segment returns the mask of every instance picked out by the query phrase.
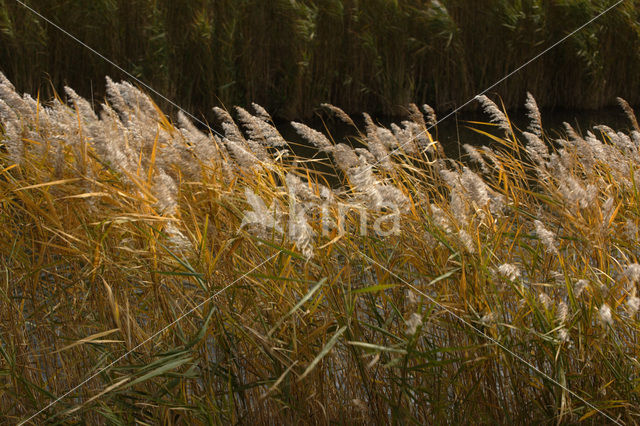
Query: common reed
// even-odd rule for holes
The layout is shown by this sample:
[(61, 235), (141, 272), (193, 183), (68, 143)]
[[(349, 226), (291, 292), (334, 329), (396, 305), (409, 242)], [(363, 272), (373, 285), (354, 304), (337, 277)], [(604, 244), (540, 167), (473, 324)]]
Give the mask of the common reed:
[[(16, 92), (10, 82), (1, 76), (0, 222), (0, 375), (0, 410), (10, 423), (29, 417), (94, 373), (98, 375), (33, 419), (38, 422), (207, 424), (212, 423), (359, 423), (482, 424), (606, 422), (636, 423), (640, 417), (638, 387), (638, 309), (639, 253), (638, 137), (604, 127), (552, 140), (542, 131), (538, 114), (528, 134), (507, 121), (509, 133), (492, 134), (493, 123), (477, 124), (492, 146), (468, 148), (470, 162), (447, 159), (424, 126), (433, 116), (421, 117), (410, 107), (411, 120), (387, 130), (369, 119), (358, 150), (298, 123), (296, 130), (330, 156), (323, 160), (336, 170), (332, 184), (307, 165), (310, 159), (296, 157), (261, 107), (236, 110), (241, 127), (226, 110), (216, 111), (226, 124), (223, 137), (197, 129), (183, 114), (174, 124), (147, 96), (132, 85), (107, 80), (107, 99), (97, 111), (72, 91), (47, 103)], [(494, 105), (484, 102), (492, 119), (498, 116)]]

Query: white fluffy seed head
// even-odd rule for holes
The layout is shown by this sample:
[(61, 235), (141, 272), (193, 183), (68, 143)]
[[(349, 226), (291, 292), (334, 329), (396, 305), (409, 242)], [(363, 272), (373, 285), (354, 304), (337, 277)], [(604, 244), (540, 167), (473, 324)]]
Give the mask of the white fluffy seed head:
[(410, 306), (412, 306), (416, 305), (419, 301), (419, 296), (412, 290), (407, 288), (406, 293), (407, 301)]
[(469, 196), (470, 200), (479, 208), (483, 208), (489, 204), (491, 200), (489, 195), (490, 191), (489, 187), (486, 184), (481, 177), (466, 167), (464, 167), (461, 177), (461, 184)]
[(514, 281), (520, 278), (521, 272), (517, 266), (508, 263), (504, 263), (498, 267), (499, 274), (509, 280)]
[(282, 234), (283, 232), (280, 222), (280, 215), (274, 201), (268, 209), (263, 200), (247, 187), (245, 190), (245, 194), (247, 202), (252, 209), (245, 211), (243, 219), (240, 227), (242, 228), (246, 226), (255, 229), (258, 236), (267, 236), (267, 234), (274, 231), (278, 234)]
[(604, 303), (599, 309), (599, 318), (600, 322), (604, 325), (612, 325), (613, 321), (611, 309), (608, 304)]
[(189, 239), (177, 228), (173, 222), (169, 222), (166, 226), (164, 230), (168, 237), (168, 244), (170, 249), (174, 250), (179, 253), (186, 252), (190, 249), (192, 249), (192, 245)]
[(558, 331), (558, 339), (563, 342), (567, 342), (571, 339), (570, 338), (568, 331), (565, 327), (561, 327)]
[(539, 137), (542, 137), (542, 128), (541, 115), (534, 97), (531, 93), (527, 92), (527, 99), (525, 105), (526, 110), (527, 108), (527, 117), (531, 120), (528, 129), (532, 133)]
[(558, 321), (562, 324), (563, 324), (567, 321), (569, 314), (569, 309), (567, 304), (563, 301), (561, 301), (558, 305), (557, 315)]
[(321, 151), (328, 152), (333, 151), (333, 145), (325, 135), (320, 132), (313, 129), (301, 123), (296, 122), (292, 120), (291, 124), (298, 134), (314, 145), (317, 148)]
[(491, 118), (491, 122), (497, 124), (499, 128), (508, 134), (512, 130), (508, 119), (505, 114), (501, 111), (499, 107), (485, 95), (478, 95), (475, 99), (480, 102), (483, 108), (484, 112), (488, 114)]
[(634, 296), (629, 297), (627, 301), (627, 306), (628, 312), (631, 317), (635, 317), (640, 307), (640, 298), (639, 298), (634, 295)]
[(435, 204), (430, 204), (429, 207), (434, 221), (437, 226), (440, 227), (443, 231), (447, 233), (451, 232), (451, 228), (450, 221), (444, 211), (440, 207)]
[(534, 222), (536, 234), (545, 247), (546, 251), (551, 254), (557, 254), (558, 250), (557, 248), (554, 234), (546, 228), (542, 222), (536, 219)]
[(625, 271), (625, 274), (629, 281), (634, 284), (639, 282), (640, 280), (640, 265), (636, 263), (633, 263), (628, 265)]
[(410, 335), (414, 335), (416, 333), (417, 329), (421, 324), (422, 326), (422, 316), (415, 312), (410, 315), (410, 316), (408, 320), (406, 320), (406, 334)]
[(541, 291), (538, 295), (538, 299), (545, 309), (549, 309), (551, 307), (552, 303), (551, 299), (546, 293), (542, 292)]
[(246, 170), (250, 169), (255, 166), (257, 166), (260, 162), (254, 153), (251, 152), (239, 143), (234, 139), (230, 139), (225, 137), (223, 140), (224, 143), (236, 162), (241, 168)]
[(475, 249), (474, 241), (470, 235), (463, 229), (459, 229), (458, 236), (464, 247), (467, 251), (468, 253), (473, 254), (474, 254), (476, 250)]
[(347, 113), (338, 107), (335, 106), (327, 103), (322, 103), (321, 106), (329, 110), (330, 111), (338, 118), (346, 124), (348, 124), (354, 127), (357, 127), (353, 121)]
[(580, 297), (584, 290), (589, 287), (587, 280), (583, 279), (579, 279), (574, 285), (573, 288), (573, 292), (575, 297)]
[(239, 121), (243, 124), (247, 131), (249, 138), (258, 141), (263, 145), (269, 147), (283, 147), (287, 145), (285, 141), (275, 127), (269, 124), (265, 119), (260, 116), (254, 116), (244, 109), (240, 107), (235, 107), (239, 117)]
[(496, 314), (494, 312), (490, 312), (486, 314), (479, 320), (484, 324), (487, 325), (492, 324), (496, 322), (497, 318)]
[(422, 108), (426, 116), (426, 125), (430, 128), (434, 127), (437, 123), (437, 119), (436, 114), (433, 108), (427, 104), (423, 104)]
[(488, 173), (489, 170), (484, 159), (479, 151), (474, 147), (468, 144), (464, 144), (463, 147), (469, 156), (472, 161), (480, 165), (481, 169), (484, 173)]
[(357, 166), (359, 162), (358, 156), (356, 154), (353, 148), (343, 143), (338, 143), (334, 148), (332, 152), (334, 160), (336, 164), (341, 170), (346, 172), (353, 167)]
[(288, 232), (288, 238), (295, 243), (299, 251), (309, 260), (313, 255), (313, 239), (315, 234), (314, 230), (308, 222), (304, 209), (300, 208), (290, 213)]

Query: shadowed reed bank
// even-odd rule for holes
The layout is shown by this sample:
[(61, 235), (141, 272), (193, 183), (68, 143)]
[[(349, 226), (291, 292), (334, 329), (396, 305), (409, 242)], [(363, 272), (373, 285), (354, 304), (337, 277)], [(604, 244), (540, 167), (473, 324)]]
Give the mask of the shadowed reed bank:
[[(638, 367), (639, 195), (640, 129), (630, 106), (620, 99), (632, 130), (622, 133), (603, 125), (580, 134), (567, 124), (564, 137), (552, 139), (545, 132), (535, 100), (529, 95), (526, 105), (532, 122), (527, 129), (516, 129), (501, 109), (486, 96), (477, 99), (491, 121), (472, 125), (488, 139), (485, 147), (466, 146), (466, 162), (448, 159), (428, 130), (436, 119), (431, 107), (410, 105), (407, 120), (384, 129), (366, 115), (363, 128), (356, 128), (362, 146), (355, 148), (299, 123), (293, 126), (319, 150), (315, 158), (296, 157), (264, 108), (216, 110), (225, 130), (222, 136), (199, 131), (181, 114), (173, 124), (147, 96), (130, 84), (107, 81), (107, 98), (98, 111), (72, 90), (46, 103), (18, 93), (6, 78), (0, 77), (1, 148), (0, 153), (0, 300), (0, 410), (9, 421), (24, 420), (92, 375), (98, 375), (34, 418), (39, 422), (208, 424), (213, 423), (308, 423), (350, 420), (357, 423), (511, 423), (638, 422)], [(323, 106), (338, 118), (353, 126), (351, 117), (335, 106)], [(330, 177), (311, 168), (312, 162), (322, 162)]]
[[(489, 0), (479, 1), (457, 0), (428, 1), (418, 0), (271, 0), (209, 0), (167, 1), (133, 0), (55, 1), (29, 0), (28, 5), (184, 107), (214, 120), (209, 108), (216, 105), (247, 105), (257, 101), (277, 117), (294, 118), (310, 116), (321, 102), (330, 102), (350, 112), (368, 111), (373, 114), (400, 114), (409, 102), (428, 103), (440, 111), (458, 106), (613, 5), (614, 0)], [(640, 64), (640, 1), (627, 0), (497, 87), (507, 108), (521, 107), (526, 89), (536, 94), (541, 107), (594, 108), (615, 104), (615, 96), (622, 96), (633, 105), (640, 104), (640, 80), (636, 77)], [(13, 0), (0, 0), (0, 68), (21, 91), (51, 93), (49, 80), (58, 91), (69, 84), (85, 97), (99, 101), (104, 95), (102, 82), (104, 74), (128, 79), (103, 60)]]

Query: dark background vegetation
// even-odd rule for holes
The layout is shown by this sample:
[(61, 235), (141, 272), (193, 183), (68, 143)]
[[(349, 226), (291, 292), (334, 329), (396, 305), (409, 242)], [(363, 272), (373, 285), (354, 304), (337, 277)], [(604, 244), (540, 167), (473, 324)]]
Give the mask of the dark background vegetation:
[[(209, 119), (211, 106), (259, 103), (279, 118), (302, 118), (311, 116), (321, 102), (330, 102), (350, 112), (368, 111), (375, 114), (397, 115), (408, 102), (429, 103), (440, 111), (453, 109), (613, 4), (614, 0), (365, 0), (191, 0), (177, 1), (155, 0), (28, 0), (28, 4), (182, 106)], [(532, 91), (540, 106), (591, 109), (611, 105), (619, 95), (633, 104), (640, 104), (640, 1), (628, 0), (496, 88), (506, 107), (522, 106), (526, 90)], [(64, 85), (73, 86), (80, 95), (102, 102), (105, 74), (115, 79), (130, 79), (13, 0), (0, 0), (0, 69), (20, 90), (48, 97)]]

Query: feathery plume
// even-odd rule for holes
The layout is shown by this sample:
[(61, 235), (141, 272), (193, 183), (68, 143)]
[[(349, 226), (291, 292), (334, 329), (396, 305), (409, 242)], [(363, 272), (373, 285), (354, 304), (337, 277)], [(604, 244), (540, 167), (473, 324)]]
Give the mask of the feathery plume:
[(557, 315), (558, 321), (562, 324), (566, 323), (567, 320), (569, 315), (569, 309), (567, 304), (563, 301), (561, 301), (558, 305)]
[(13, 123), (18, 124), (19, 122), (18, 116), (16, 114), (8, 104), (0, 97), (0, 119), (5, 125), (8, 123)]
[(395, 136), (393, 132), (386, 128), (382, 127), (376, 127), (376, 136), (384, 146), (388, 149), (393, 150), (399, 146), (398, 141)]
[(10, 160), (19, 165), (23, 163), (25, 155), (25, 149), (20, 121), (12, 109), (0, 98), (0, 121), (4, 128), (4, 135), (0, 133), (0, 141), (2, 141), (6, 147), (9, 154)]
[(165, 226), (164, 231), (168, 237), (168, 244), (169, 248), (180, 253), (185, 252), (192, 248), (192, 245), (189, 239), (177, 228), (173, 222), (170, 222)]
[(260, 141), (264, 146), (271, 147), (282, 147), (286, 146), (286, 142), (274, 126), (271, 125), (264, 120), (252, 115), (247, 111), (240, 107), (236, 107), (240, 121), (247, 130), (248, 135), (250, 139), (254, 139)]
[(380, 139), (378, 136), (378, 126), (375, 125), (369, 114), (365, 113), (362, 115), (364, 116), (367, 134), (367, 142), (369, 150), (376, 158), (377, 162), (381, 163), (385, 170), (390, 170), (393, 168), (393, 164), (391, 160), (391, 154), (384, 143)]
[(13, 122), (9, 122), (4, 124), (5, 135), (0, 136), (0, 141), (2, 141), (6, 147), (11, 161), (18, 165), (23, 165), (25, 158), (25, 146), (21, 129)]
[(583, 279), (579, 279), (573, 286), (573, 292), (575, 297), (580, 297), (584, 290), (589, 287), (587, 280)]
[(236, 161), (241, 168), (247, 170), (259, 164), (260, 160), (255, 156), (255, 154), (246, 149), (240, 144), (234, 140), (225, 137), (222, 142), (226, 145), (235, 161)]
[(418, 294), (411, 289), (407, 287), (406, 292), (407, 302), (409, 306), (414, 306), (419, 302), (419, 298)]
[(482, 316), (480, 320), (482, 324), (487, 325), (489, 325), (495, 323), (497, 319), (497, 315), (493, 312), (490, 312)]
[(177, 199), (178, 188), (175, 181), (162, 169), (156, 166), (156, 170), (154, 176), (154, 180), (152, 188), (153, 194), (157, 199), (156, 205), (160, 213), (164, 215), (174, 215), (177, 211), (178, 204)]
[(427, 127), (424, 117), (422, 113), (416, 104), (412, 103), (410, 103), (408, 109), (409, 107), (409, 119), (411, 120), (422, 127), (425, 128)]
[(636, 263), (633, 263), (628, 265), (625, 271), (625, 274), (629, 281), (634, 284), (640, 282), (640, 265)]
[(504, 263), (498, 267), (498, 273), (505, 278), (511, 281), (515, 281), (521, 277), (521, 272), (517, 266), (508, 263)]
[(308, 259), (313, 256), (313, 248), (312, 244), (315, 231), (308, 222), (306, 216), (304, 208), (299, 208), (289, 214), (288, 238), (296, 244), (296, 246), (304, 256)]
[(602, 304), (598, 311), (599, 315), (600, 322), (604, 325), (612, 325), (613, 321), (611, 309), (608, 304), (604, 303), (605, 304)]
[(309, 182), (304, 182), (297, 176), (289, 171), (285, 177), (286, 186), (290, 195), (294, 197), (300, 197), (304, 201), (315, 201), (319, 199), (319, 198), (309, 186)]
[(231, 123), (235, 124), (235, 123), (229, 112), (224, 109), (217, 107), (213, 107), (212, 109), (220, 122), (225, 123)]
[(459, 225), (465, 224), (469, 222), (469, 206), (466, 198), (460, 186), (455, 186), (450, 192), (450, 207), (453, 214)]
[(602, 221), (602, 225), (603, 229), (608, 227), (611, 220), (611, 218), (614, 212), (614, 200), (612, 197), (608, 197), (604, 204), (602, 206), (602, 210), (601, 208), (603, 220)]
[(627, 305), (629, 314), (631, 317), (635, 317), (640, 307), (640, 298), (633, 296), (634, 297), (630, 297), (627, 301)]
[(545, 293), (544, 292), (540, 292), (538, 295), (538, 298), (543, 307), (548, 310), (551, 306), (552, 305), (552, 301), (550, 297)]
[(484, 112), (488, 114), (491, 118), (491, 122), (497, 124), (499, 128), (505, 132), (505, 134), (509, 134), (511, 131), (510, 123), (505, 114), (500, 110), (498, 106), (485, 95), (479, 95), (474, 98), (479, 101), (483, 108)]
[(474, 254), (476, 250), (475, 249), (474, 242), (472, 238), (464, 229), (460, 229), (458, 233), (458, 237), (469, 254)]
[[(398, 143), (399, 148), (411, 155), (418, 155), (420, 151), (418, 144), (423, 142), (419, 139), (424, 139), (424, 135), (420, 134), (419, 127), (415, 122), (403, 121), (404, 129), (393, 123), (390, 126), (391, 130)], [(414, 132), (414, 128), (418, 129), (415, 133), (419, 135), (418, 137), (414, 136)]]
[(476, 209), (481, 209), (488, 205), (491, 200), (488, 193), (491, 191), (483, 180), (475, 173), (465, 166), (460, 180), (462, 185), (472, 202), (476, 204)]
[(558, 329), (558, 339), (563, 342), (567, 342), (571, 339), (570, 338), (568, 331), (565, 327), (562, 327)]
[(317, 148), (321, 151), (325, 152), (329, 152), (333, 150), (334, 146), (324, 134), (303, 124), (293, 121), (292, 120), (291, 124), (298, 134), (314, 145)]
[(563, 173), (563, 178), (559, 188), (562, 197), (569, 205), (578, 205), (581, 209), (586, 209), (594, 203), (597, 196), (597, 187), (591, 184), (585, 189), (574, 177), (567, 173)]
[(332, 112), (335, 116), (345, 123), (357, 128), (357, 127), (353, 121), (348, 114), (338, 107), (327, 103), (322, 103), (321, 106), (327, 109)]
[(193, 145), (193, 152), (200, 161), (205, 162), (212, 161), (218, 164), (224, 164), (219, 151), (220, 147), (214, 135), (204, 133), (197, 128), (182, 111), (179, 111), (177, 116), (180, 127), (180, 131), (187, 141)]
[(245, 212), (241, 223), (240, 228), (247, 226), (255, 229), (257, 235), (265, 237), (268, 236), (268, 230), (272, 230), (279, 234), (284, 234), (280, 222), (280, 217), (275, 202), (273, 202), (268, 209), (263, 200), (259, 197), (249, 188), (245, 188), (245, 195), (247, 202), (253, 210)]
[(426, 115), (426, 124), (429, 129), (435, 126), (436, 126), (437, 122), (436, 114), (433, 108), (427, 104), (423, 104), (422, 106), (423, 110)]
[(123, 122), (129, 123), (132, 115), (137, 115), (137, 119), (141, 121), (156, 122), (160, 119), (159, 113), (148, 96), (127, 82), (115, 83), (107, 75), (106, 80), (106, 88), (107, 96), (111, 105), (118, 111)]
[(636, 241), (638, 234), (638, 227), (634, 221), (630, 219), (627, 219), (625, 223), (624, 230), (624, 234), (626, 238), (632, 241)]
[(359, 159), (363, 159), (365, 163), (370, 165), (375, 164), (376, 160), (372, 153), (371, 152), (365, 148), (355, 148), (355, 152), (358, 156)]
[(543, 223), (538, 220), (534, 220), (535, 230), (536, 234), (541, 241), (545, 247), (547, 253), (554, 254), (558, 254), (558, 250), (556, 246), (555, 238), (554, 234), (545, 227)]
[(406, 320), (406, 327), (407, 325), (406, 331), (405, 331), (407, 335), (413, 335), (416, 333), (417, 329), (421, 324), (422, 326), (422, 316), (415, 312), (410, 315), (410, 316), (408, 320)]
[(640, 307), (640, 298), (637, 297), (637, 290), (635, 286), (634, 286), (629, 297), (626, 302), (627, 306), (627, 310), (629, 314), (630, 317), (635, 317)]
[(472, 161), (480, 165), (481, 169), (483, 173), (488, 173), (489, 170), (484, 159), (479, 151), (474, 147), (468, 144), (463, 144), (463, 148), (467, 153)]
[(624, 111), (626, 115), (631, 123), (635, 131), (636, 131), (640, 132), (640, 127), (639, 125), (635, 114), (634, 111), (628, 103), (627, 101), (620, 97), (617, 97), (616, 99), (618, 103)]
[[(245, 139), (239, 132), (236, 132), (237, 128), (235, 124), (224, 122), (222, 125), (226, 136), (224, 140), (228, 148), (229, 146), (229, 142), (231, 142), (240, 148), (252, 154), (259, 161), (267, 164), (272, 162), (272, 159), (267, 150), (261, 143), (253, 139)], [(237, 149), (232, 148), (233, 152), (237, 153)]]
[(547, 147), (545, 143), (541, 140), (539, 136), (533, 133), (523, 132), (523, 134), (527, 140), (526, 147), (527, 151), (538, 164), (542, 164), (546, 160), (549, 158), (549, 152)]
[(440, 207), (435, 204), (431, 204), (429, 205), (432, 217), (437, 226), (441, 228), (444, 232), (449, 233), (451, 232), (450, 222), (445, 213)]
[(353, 149), (349, 146), (343, 143), (338, 143), (334, 148), (332, 152), (335, 161), (339, 169), (346, 172), (353, 167), (357, 166), (359, 162), (358, 157)]
[(78, 95), (71, 87), (65, 86), (64, 89), (69, 99), (73, 102), (74, 106), (81, 116), (86, 120), (94, 121), (98, 119), (98, 118), (90, 103), (86, 100)]
[(21, 98), (15, 90), (15, 88), (11, 82), (0, 71), (0, 100), (2, 100), (11, 108), (20, 115), (24, 117), (28, 117), (32, 115), (32, 110), (26, 103), (23, 98)]
[(252, 103), (252, 106), (255, 111), (258, 118), (266, 122), (272, 122), (273, 120), (270, 114), (260, 105), (256, 103)]
[(527, 117), (531, 120), (528, 129), (531, 133), (541, 138), (542, 136), (542, 126), (541, 115), (536, 102), (535, 99), (530, 92), (527, 92), (527, 99), (525, 105), (526, 110), (527, 108)]

